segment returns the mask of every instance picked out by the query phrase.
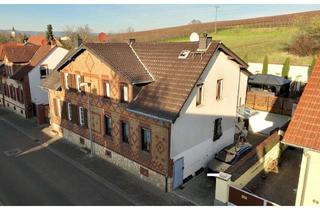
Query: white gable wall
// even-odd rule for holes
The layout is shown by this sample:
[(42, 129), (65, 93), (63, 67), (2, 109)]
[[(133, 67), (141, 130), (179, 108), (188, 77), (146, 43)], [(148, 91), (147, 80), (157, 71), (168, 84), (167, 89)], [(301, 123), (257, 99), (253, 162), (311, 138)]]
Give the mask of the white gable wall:
[[(198, 83), (203, 83), (203, 104), (196, 107), (196, 100), (197, 88), (193, 89), (190, 96), (183, 108), (180, 116), (171, 127), (171, 157), (174, 161), (184, 156), (184, 179), (202, 167), (206, 167), (208, 161), (212, 159), (215, 153), (224, 147), (232, 143), (234, 138), (236, 110), (237, 106), (238, 86), (240, 80), (241, 82), (239, 93), (243, 96), (242, 103), (245, 104), (245, 94), (247, 77), (244, 73), (240, 78), (240, 67), (236, 62), (229, 60), (227, 55), (221, 52), (213, 56)], [(214, 125), (214, 120), (222, 116), (222, 124), (223, 134), (221, 138), (213, 142)], [(223, 79), (223, 100), (216, 101), (216, 85), (218, 79)]]
[(36, 104), (48, 104), (48, 92), (40, 88), (41, 81), (40, 76), (40, 66), (45, 64), (48, 65), (49, 70), (50, 74), (51, 72), (64, 57), (68, 52), (69, 51), (60, 47), (58, 47), (52, 51), (43, 61), (29, 72), (29, 79), (31, 96), (32, 102)]

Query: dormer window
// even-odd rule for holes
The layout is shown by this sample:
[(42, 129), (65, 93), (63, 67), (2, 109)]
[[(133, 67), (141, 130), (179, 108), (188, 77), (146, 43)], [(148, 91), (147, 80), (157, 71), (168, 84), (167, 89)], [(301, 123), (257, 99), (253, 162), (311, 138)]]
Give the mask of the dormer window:
[(186, 59), (188, 56), (190, 52), (190, 50), (182, 50), (179, 55), (178, 58), (181, 59)]
[(42, 79), (46, 78), (49, 74), (49, 70), (47, 65), (41, 65), (40, 68), (40, 78)]
[(124, 102), (128, 102), (129, 100), (129, 89), (127, 84), (121, 84), (121, 101)]

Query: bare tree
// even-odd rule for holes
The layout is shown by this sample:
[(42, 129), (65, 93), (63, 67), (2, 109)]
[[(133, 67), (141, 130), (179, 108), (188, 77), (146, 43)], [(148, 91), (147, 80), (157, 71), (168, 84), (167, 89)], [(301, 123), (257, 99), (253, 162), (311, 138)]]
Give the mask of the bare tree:
[(63, 45), (68, 49), (72, 49), (74, 41), (78, 38), (78, 35), (82, 40), (84, 42), (89, 42), (94, 41), (95, 37), (92, 34), (92, 29), (87, 25), (75, 27), (74, 25), (69, 25), (64, 27), (63, 32), (64, 36), (66, 36), (70, 38), (70, 40), (62, 41)]
[(200, 24), (201, 22), (201, 21), (197, 19), (193, 19), (193, 20), (188, 23), (191, 24)]
[(127, 30), (125, 31), (129, 33), (134, 32), (134, 28), (131, 26), (130, 26), (126, 29)]

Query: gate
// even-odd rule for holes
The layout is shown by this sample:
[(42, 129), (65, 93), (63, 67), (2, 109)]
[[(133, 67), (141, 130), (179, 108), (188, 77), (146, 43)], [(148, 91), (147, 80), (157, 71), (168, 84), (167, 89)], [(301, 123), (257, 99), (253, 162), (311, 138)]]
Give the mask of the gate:
[(229, 186), (229, 194), (228, 205), (245, 206), (276, 206), (278, 205), (265, 199), (250, 193), (238, 188), (231, 186)]
[(179, 159), (174, 162), (173, 180), (173, 189), (175, 189), (181, 185), (183, 184), (183, 175), (184, 163), (184, 159), (183, 157)]

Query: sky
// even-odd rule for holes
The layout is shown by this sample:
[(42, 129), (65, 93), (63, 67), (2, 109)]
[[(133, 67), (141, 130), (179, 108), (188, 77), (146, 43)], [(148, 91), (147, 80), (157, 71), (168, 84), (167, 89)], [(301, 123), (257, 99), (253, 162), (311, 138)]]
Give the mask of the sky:
[[(203, 22), (215, 21), (215, 5), (196, 4), (192, 5), (183, 5), (179, 4), (173, 5), (151, 5), (129, 4), (84, 5), (83, 4), (75, 5), (58, 4), (52, 5), (36, 5), (0, 5), (0, 29), (10, 29), (14, 26), (16, 30), (33, 31), (45, 31), (48, 24), (52, 24), (54, 30), (61, 31), (67, 26), (82, 26), (88, 24), (91, 29), (95, 32), (117, 32), (127, 29), (130, 25), (136, 31), (175, 26), (187, 24), (193, 19), (197, 19)], [(244, 4), (238, 5), (224, 5), (220, 4), (218, 11), (218, 20), (226, 20), (285, 14), (297, 12), (316, 10), (320, 10), (320, 4), (314, 5), (271, 5), (248, 5)]]

